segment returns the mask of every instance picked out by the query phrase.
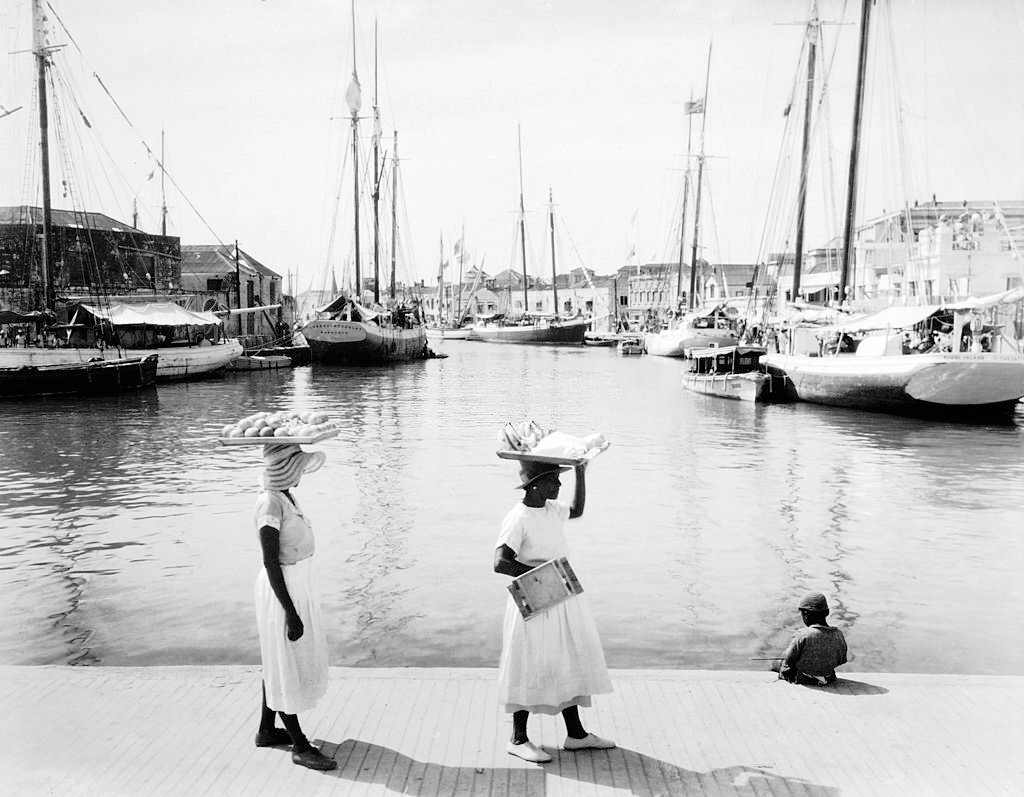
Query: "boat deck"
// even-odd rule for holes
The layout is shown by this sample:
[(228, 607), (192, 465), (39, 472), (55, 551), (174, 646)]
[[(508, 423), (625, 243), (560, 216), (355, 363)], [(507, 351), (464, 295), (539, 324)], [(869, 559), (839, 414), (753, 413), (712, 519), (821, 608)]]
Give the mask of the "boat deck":
[(190, 795), (305, 795), (754, 795), (816, 797), (839, 795), (1011, 795), (1024, 793), (1024, 677), (851, 673), (829, 689), (788, 685), (768, 672), (613, 670), (614, 695), (595, 698), (595, 707), (582, 712), (587, 727), (618, 742), (617, 750), (572, 753), (556, 750), (565, 735), (560, 720), (544, 716), (531, 717), (531, 738), (551, 751), (555, 760), (541, 767), (510, 756), (503, 750), (511, 723), (496, 704), (495, 669), (332, 669), (329, 692), (317, 708), (300, 716), (308, 736), (340, 764), (334, 772), (320, 773), (294, 766), (285, 748), (258, 749), (252, 744), (258, 716), (260, 669), (251, 666), (139, 667), (0, 666), (0, 692), (6, 720), (0, 727), (0, 793), (14, 795)]

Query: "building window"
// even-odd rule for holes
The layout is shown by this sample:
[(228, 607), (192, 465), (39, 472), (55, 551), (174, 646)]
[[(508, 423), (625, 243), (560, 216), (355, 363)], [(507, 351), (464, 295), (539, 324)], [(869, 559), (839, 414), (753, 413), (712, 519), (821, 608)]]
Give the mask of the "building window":
[(212, 279), (207, 279), (206, 284), (206, 290), (210, 292), (220, 292), (224, 290), (224, 280), (220, 278), (214, 278)]
[(272, 280), (269, 286), (269, 304), (275, 304), (277, 300), (277, 283)]

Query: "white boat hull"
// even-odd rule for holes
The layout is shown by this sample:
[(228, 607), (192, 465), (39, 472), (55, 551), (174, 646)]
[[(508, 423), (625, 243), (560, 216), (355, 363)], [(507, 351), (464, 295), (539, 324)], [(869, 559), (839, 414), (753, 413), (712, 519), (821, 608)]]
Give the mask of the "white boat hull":
[(79, 364), (95, 360), (116, 360), (126, 358), (143, 358), (152, 354), (158, 354), (157, 381), (168, 381), (183, 380), (205, 376), (222, 369), (243, 353), (243, 346), (235, 339), (229, 339), (224, 342), (210, 345), (158, 347), (142, 349), (96, 348), (60, 348), (13, 347), (0, 349), (0, 367), (47, 366)]
[(684, 388), (693, 392), (730, 399), (755, 402), (764, 401), (771, 382), (771, 377), (763, 373), (752, 372), (739, 374), (684, 374), (681, 381)]
[(799, 355), (767, 354), (761, 360), (770, 374), (785, 378), (786, 390), (799, 400), (826, 405), (905, 414), (977, 417), (981, 419), (1012, 413), (1024, 392), (1024, 356), (986, 353), (927, 353), (906, 355), (870, 356), (845, 355), (818, 357)]
[(426, 332), (428, 339), (457, 340), (464, 340), (468, 338), (469, 332), (468, 328), (449, 329), (445, 328), (427, 327)]
[(423, 359), (428, 355), (426, 330), (422, 325), (411, 328), (382, 327), (372, 323), (326, 319), (317, 319), (310, 322), (301, 330), (310, 347), (312, 359), (315, 363), (347, 365), (367, 365)]
[(688, 357), (692, 349), (718, 346), (728, 346), (735, 345), (737, 338), (731, 331), (711, 329), (704, 330), (696, 328), (682, 328), (671, 330), (664, 330), (654, 333), (646, 333), (644, 338), (647, 354), (670, 357)]

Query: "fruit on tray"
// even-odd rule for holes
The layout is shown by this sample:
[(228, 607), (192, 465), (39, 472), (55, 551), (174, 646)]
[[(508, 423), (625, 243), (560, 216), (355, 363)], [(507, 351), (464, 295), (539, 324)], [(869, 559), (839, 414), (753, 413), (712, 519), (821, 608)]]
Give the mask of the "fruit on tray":
[(245, 417), (234, 423), (225, 425), (219, 434), (223, 438), (269, 438), (280, 437), (293, 438), (297, 437), (308, 438), (334, 429), (335, 425), (324, 412), (309, 411), (307, 412), (258, 412)]
[(577, 459), (584, 457), (593, 449), (602, 449), (608, 445), (604, 435), (598, 432), (584, 437), (573, 436), (553, 429), (545, 429), (531, 420), (517, 423), (506, 423), (498, 435), (499, 444), (503, 450), (558, 458)]

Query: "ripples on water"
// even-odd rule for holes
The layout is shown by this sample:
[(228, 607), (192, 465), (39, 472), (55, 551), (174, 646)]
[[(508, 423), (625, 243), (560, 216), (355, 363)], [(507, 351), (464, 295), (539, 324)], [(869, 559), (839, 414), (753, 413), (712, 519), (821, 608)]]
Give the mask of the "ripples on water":
[(659, 358), (621, 358), (612, 350), (506, 347), (467, 342), (444, 342), (449, 358), (380, 369), (306, 368), (275, 374), (241, 374), (111, 398), (4, 403), (0, 492), (5, 529), (0, 546), (0, 596), (9, 618), (0, 631), (0, 663), (88, 663), (121, 664), (256, 663), (259, 658), (250, 596), (260, 557), (251, 514), (260, 459), (258, 449), (217, 447), (212, 441), (223, 424), (260, 409), (324, 409), (342, 421), (343, 434), (320, 445), (330, 462), (296, 490), (318, 538), (317, 564), (334, 665), (495, 666), (506, 580), (490, 570), (499, 521), (517, 498), (515, 464), (493, 456), (501, 423), (526, 417), (578, 434), (602, 430), (614, 444), (590, 469), (587, 513), (568, 527), (574, 563), (597, 615), (609, 662), (614, 667), (757, 668), (751, 657), (777, 655), (799, 622), (794, 607), (803, 591), (825, 591), (856, 657), (850, 670), (1024, 674), (1024, 651), (1013, 643), (1022, 630), (1019, 578), (1024, 465), (1021, 426), (960, 426), (801, 405), (763, 407), (693, 395), (679, 388), (680, 362)]

